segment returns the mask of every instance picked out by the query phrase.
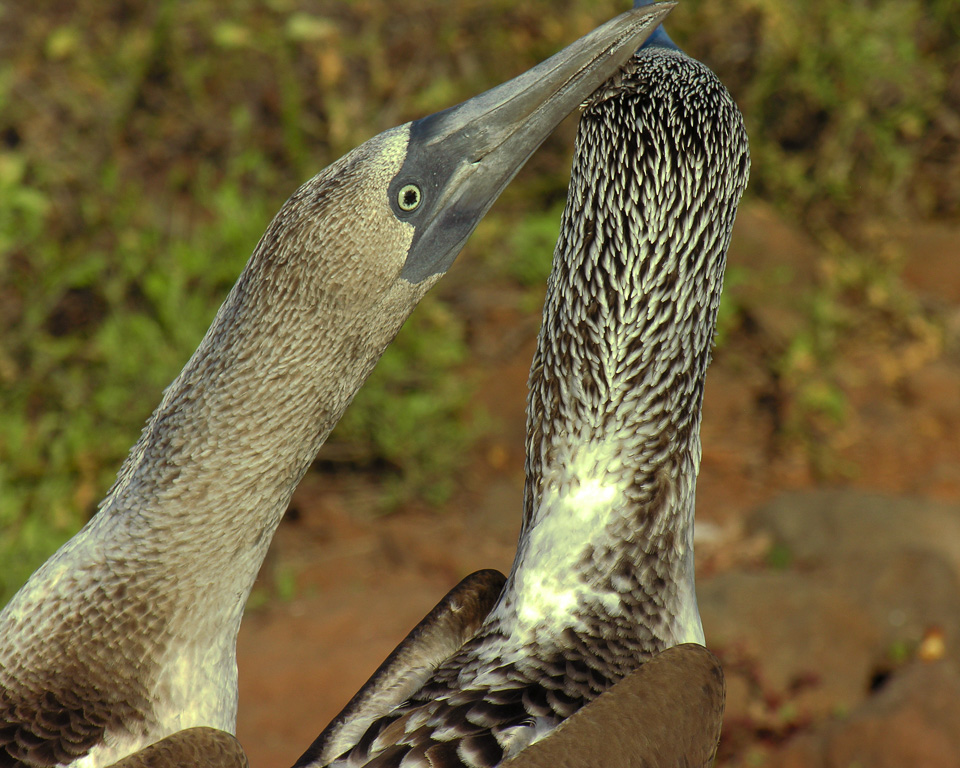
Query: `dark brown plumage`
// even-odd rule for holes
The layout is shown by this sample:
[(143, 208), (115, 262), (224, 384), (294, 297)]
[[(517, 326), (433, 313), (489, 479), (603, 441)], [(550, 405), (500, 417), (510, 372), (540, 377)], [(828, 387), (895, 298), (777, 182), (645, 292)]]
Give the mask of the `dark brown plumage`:
[(683, 644), (668, 649), (655, 656), (599, 697), (565, 721), (549, 737), (530, 746), (516, 757), (501, 764), (501, 768), (709, 768), (715, 755), (720, 736), (725, 697), (724, 677), (719, 660), (704, 647), (694, 644)]

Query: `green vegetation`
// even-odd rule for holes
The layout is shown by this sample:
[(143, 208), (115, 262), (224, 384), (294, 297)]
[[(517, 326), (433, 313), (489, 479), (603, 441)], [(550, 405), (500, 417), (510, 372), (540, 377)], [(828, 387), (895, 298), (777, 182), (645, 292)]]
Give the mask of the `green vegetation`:
[(387, 478), (384, 501), (389, 506), (417, 495), (430, 504), (440, 504), (448, 498), (454, 486), (454, 473), (459, 468), (472, 436), (472, 429), (464, 424), (463, 415), (471, 393), (461, 376), (450, 375), (464, 362), (467, 352), (464, 323), (439, 300), (428, 295), (408, 321), (330, 438), (327, 456), (346, 441), (359, 445), (349, 452), (355, 457), (366, 453), (365, 460), (380, 458), (398, 469), (400, 474)]
[(818, 0), (790, 3), (738, 0), (729, 5), (691, 0), (672, 13), (671, 28), (690, 50), (712, 66), (737, 99), (747, 121), (753, 161), (751, 193), (774, 201), (815, 228), (840, 227), (851, 216), (870, 218), (882, 213), (918, 213), (957, 214), (960, 210), (960, 182), (955, 174), (960, 155), (952, 130), (960, 100), (954, 86), (960, 65), (960, 3), (955, 0), (931, 2), (884, 0), (838, 4)]
[(794, 561), (794, 555), (787, 546), (782, 543), (775, 543), (770, 548), (766, 556), (766, 560), (769, 567), (778, 570), (786, 570), (790, 568)]
[[(162, 391), (189, 356), (269, 220), (285, 198), (309, 175), (377, 131), (456, 102), (516, 74), (628, 5), (624, 2), (470, 0), (462, 3), (416, 0), (401, 7), (379, 0), (317, 4), (306, 0), (245, 0), (226, 7), (212, 0), (142, 4), (82, 1), (0, 8), (0, 223), (0, 602), (92, 513)], [(894, 266), (871, 257), (863, 223), (890, 213), (956, 215), (960, 210), (960, 150), (950, 127), (960, 109), (960, 1), (882, 0), (852, 3), (685, 0), (669, 22), (673, 37), (712, 66), (735, 94), (747, 118), (755, 158), (751, 194), (770, 200), (834, 249), (838, 280), (810, 302), (809, 323), (780, 361), (785, 375), (802, 383), (809, 357), (828, 358), (834, 339), (860, 307), (899, 314), (908, 325), (916, 312), (897, 292)], [(364, 462), (383, 461), (395, 469), (384, 496), (436, 503), (451, 491), (453, 472), (473, 436), (462, 369), (468, 356), (468, 329), (440, 293), (418, 311), (351, 408), (333, 441)], [(553, 136), (497, 206), (462, 259), (482, 263), (483, 275), (528, 287), (525, 310), (536, 311), (565, 191), (573, 124)], [(843, 400), (815, 376), (804, 407), (829, 419), (842, 418)], [(725, 337), (736, 329), (736, 308), (726, 307), (720, 324)]]

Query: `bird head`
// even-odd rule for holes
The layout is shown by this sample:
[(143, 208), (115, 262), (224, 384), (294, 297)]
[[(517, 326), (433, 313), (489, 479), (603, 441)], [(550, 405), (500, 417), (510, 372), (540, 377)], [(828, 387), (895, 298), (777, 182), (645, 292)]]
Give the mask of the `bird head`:
[[(516, 173), (555, 127), (623, 64), (675, 4), (663, 3), (620, 15), (520, 76), (454, 107), (383, 132), (342, 157), (301, 187), (281, 210), (261, 242), (275, 267), (300, 263), (300, 278), (290, 281), (292, 289), (323, 295), (326, 307), (340, 303), (359, 308), (365, 295), (374, 298), (402, 292), (413, 305), (450, 267), (472, 231)], [(284, 254), (269, 246), (282, 243)]]

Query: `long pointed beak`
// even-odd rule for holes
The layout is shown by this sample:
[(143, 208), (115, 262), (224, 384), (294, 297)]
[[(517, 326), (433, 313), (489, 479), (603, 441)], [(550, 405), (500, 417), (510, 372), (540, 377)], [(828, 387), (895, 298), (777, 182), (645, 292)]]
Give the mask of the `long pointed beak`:
[(422, 202), (415, 214), (404, 217), (416, 226), (413, 243), (401, 276), (414, 284), (448, 269), (470, 234), (512, 178), (557, 125), (627, 61), (677, 3), (665, 2), (629, 11), (613, 19), (520, 76), (456, 106), (411, 123), (409, 143), (404, 166), (392, 182), (390, 192), (392, 199), (408, 184), (417, 185), (422, 192)]

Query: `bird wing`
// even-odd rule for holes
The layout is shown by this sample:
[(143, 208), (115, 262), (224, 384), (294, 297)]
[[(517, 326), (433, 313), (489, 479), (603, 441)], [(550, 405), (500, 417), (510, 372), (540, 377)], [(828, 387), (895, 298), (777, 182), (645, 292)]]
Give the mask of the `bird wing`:
[(469, 575), (450, 591), (402, 641), (331, 723), (327, 726), (297, 762), (293, 768), (325, 765), (354, 745), (374, 720), (385, 715), (421, 688), (440, 664), (453, 655), (475, 634), (499, 597), (505, 582), (504, 574), (488, 568)]
[(129, 686), (118, 685), (114, 696), (105, 696), (96, 682), (83, 678), (77, 681), (68, 669), (59, 674), (29, 678), (20, 682), (15, 689), (7, 688), (0, 680), (0, 768), (11, 766), (50, 766), (72, 763), (102, 742), (107, 731), (117, 729), (126, 724), (143, 721), (143, 706)]
[(246, 756), (238, 740), (232, 735), (224, 731), (208, 727), (196, 727), (177, 732), (113, 764), (110, 768), (248, 768), (249, 764)]
[(707, 767), (712, 764), (719, 740), (725, 699), (725, 685), (721, 665), (712, 653), (700, 645), (686, 644), (670, 648), (653, 657), (624, 679), (565, 721), (549, 736), (533, 744), (503, 764), (502, 768), (625, 768), (640, 765)]

